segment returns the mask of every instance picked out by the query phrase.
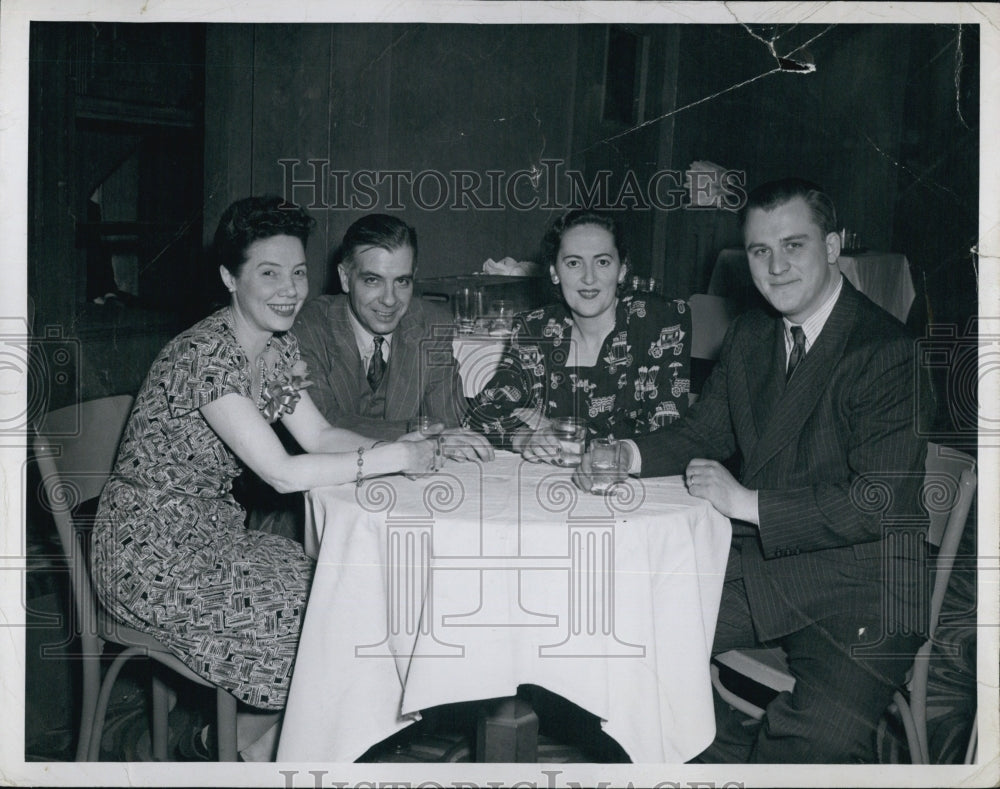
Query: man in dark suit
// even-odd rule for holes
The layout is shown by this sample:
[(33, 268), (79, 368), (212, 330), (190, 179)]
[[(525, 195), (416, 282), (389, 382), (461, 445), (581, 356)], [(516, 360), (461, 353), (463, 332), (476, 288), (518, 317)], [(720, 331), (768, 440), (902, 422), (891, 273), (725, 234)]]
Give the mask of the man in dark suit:
[(309, 394), (330, 424), (350, 429), (376, 439), (393, 440), (406, 433), (412, 421), (423, 415), (442, 427), (444, 453), (456, 457), (489, 459), (494, 453), (483, 436), (458, 428), (466, 406), (459, 376), (452, 354), (451, 319), (444, 311), (420, 299), (412, 300), (417, 251), (416, 231), (394, 216), (370, 213), (350, 226), (337, 252), (338, 271), (344, 295), (322, 296), (305, 303), (293, 327), (313, 384)]
[[(754, 189), (740, 217), (753, 282), (775, 312), (754, 310), (737, 317), (701, 396), (683, 421), (627, 444), (631, 471), (646, 476), (684, 474), (690, 494), (706, 499), (733, 521), (733, 537), (713, 651), (777, 644), (785, 649), (796, 686), (769, 703), (762, 723), (733, 758), (757, 762), (871, 762), (875, 728), (923, 639), (923, 526), (918, 502), (927, 443), (916, 435), (917, 404), (914, 347), (901, 324), (856, 291), (838, 272), (840, 243), (833, 204), (817, 185), (789, 178)], [(576, 476), (580, 486), (590, 489), (589, 458)], [(701, 760), (716, 761), (723, 752), (711, 746)], [(722, 462), (739, 469), (735, 477)]]

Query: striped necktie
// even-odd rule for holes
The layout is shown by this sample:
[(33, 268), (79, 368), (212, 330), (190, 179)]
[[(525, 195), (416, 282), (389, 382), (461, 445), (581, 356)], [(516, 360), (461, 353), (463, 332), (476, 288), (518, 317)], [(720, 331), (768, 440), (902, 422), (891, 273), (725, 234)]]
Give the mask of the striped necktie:
[(382, 345), (384, 341), (384, 337), (376, 335), (374, 338), (374, 351), (370, 360), (366, 376), (368, 382), (373, 392), (377, 391), (384, 375), (386, 364), (382, 352)]
[(801, 326), (791, 326), (790, 329), (793, 341), (793, 346), (789, 355), (786, 373), (786, 382), (790, 379), (793, 373), (805, 355), (805, 335)]

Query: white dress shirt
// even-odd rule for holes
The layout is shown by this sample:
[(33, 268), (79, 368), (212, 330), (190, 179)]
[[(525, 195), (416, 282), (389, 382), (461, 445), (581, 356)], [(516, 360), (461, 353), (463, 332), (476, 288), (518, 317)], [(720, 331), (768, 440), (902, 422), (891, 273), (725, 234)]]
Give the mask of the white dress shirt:
[[(362, 370), (367, 371), (374, 352), (374, 334), (367, 330), (349, 309), (348, 314), (362, 362)], [(391, 344), (392, 334), (381, 335), (384, 339), (382, 346), (382, 356), (387, 364), (391, 351)]]

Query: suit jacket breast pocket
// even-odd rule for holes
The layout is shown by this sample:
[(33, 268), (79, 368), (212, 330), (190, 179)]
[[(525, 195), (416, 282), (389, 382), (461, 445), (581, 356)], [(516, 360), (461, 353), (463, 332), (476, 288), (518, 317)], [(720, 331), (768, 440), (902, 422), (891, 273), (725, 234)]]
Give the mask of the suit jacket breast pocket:
[(876, 560), (881, 559), (883, 552), (883, 544), (881, 540), (855, 544), (852, 547), (856, 559), (863, 560)]

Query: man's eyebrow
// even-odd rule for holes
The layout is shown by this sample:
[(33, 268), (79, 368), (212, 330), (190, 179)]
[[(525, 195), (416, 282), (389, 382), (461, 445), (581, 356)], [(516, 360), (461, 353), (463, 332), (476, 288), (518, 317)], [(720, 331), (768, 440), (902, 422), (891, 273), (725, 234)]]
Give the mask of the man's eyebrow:
[(809, 239), (809, 235), (806, 233), (800, 233), (787, 236), (780, 239), (783, 243), (784, 242), (795, 240)]

